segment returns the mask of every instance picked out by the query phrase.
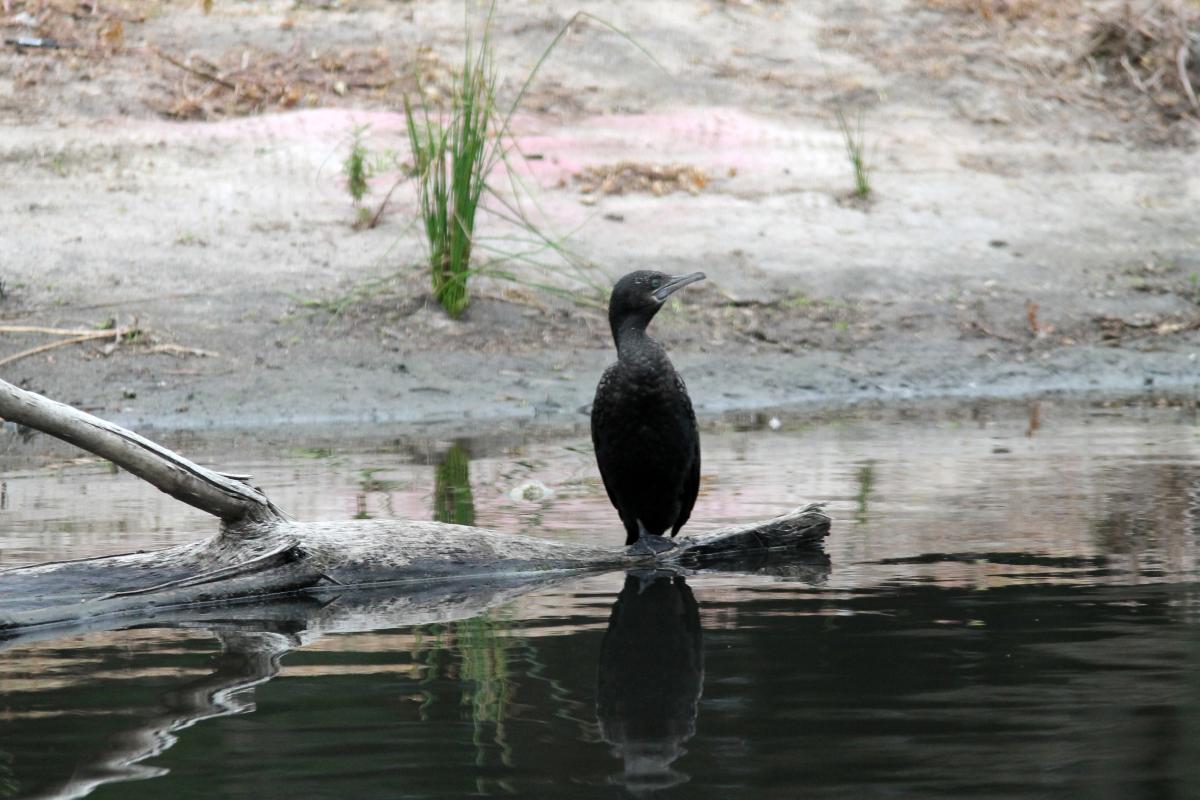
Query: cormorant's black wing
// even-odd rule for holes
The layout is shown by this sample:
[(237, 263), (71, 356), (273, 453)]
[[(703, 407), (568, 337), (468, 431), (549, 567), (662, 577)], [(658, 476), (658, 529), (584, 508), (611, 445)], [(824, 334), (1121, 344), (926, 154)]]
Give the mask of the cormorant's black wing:
[(617, 364), (607, 367), (598, 384), (591, 412), (591, 432), (597, 464), (608, 496), (612, 505), (620, 512), (620, 507), (609, 477), (609, 454), (605, 445), (606, 440), (605, 433), (606, 426), (612, 423), (610, 410), (607, 406), (608, 386), (613, 379)]
[(700, 442), (695, 414), (683, 378), (676, 373), (677, 386), (683, 399), (692, 440), (692, 462), (688, 473), (683, 484), (680, 497), (680, 511), (672, 530), (673, 538), (690, 518), (698, 493), (701, 465)]

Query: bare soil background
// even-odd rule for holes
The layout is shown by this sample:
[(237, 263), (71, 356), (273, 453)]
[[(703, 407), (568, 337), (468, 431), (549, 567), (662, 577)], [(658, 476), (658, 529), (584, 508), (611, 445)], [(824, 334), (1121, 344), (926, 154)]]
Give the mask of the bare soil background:
[[(615, 24), (651, 51), (665, 72), (625, 39), (589, 20), (576, 23), (540, 71), (513, 124), (525, 160), (515, 168), (534, 189), (547, 229), (571, 233), (569, 245), (602, 284), (633, 268), (707, 272), (710, 281), (687, 290), (653, 324), (686, 378), (700, 413), (773, 406), (1072, 392), (1191, 394), (1200, 380), (1200, 164), (1197, 117), (1184, 85), (1153, 51), (1120, 60), (1140, 39), (1104, 39), (1105, 25), (1129, 15), (1118, 3), (937, 0), (851, 2), (613, 1), (500, 3), (492, 32), (504, 98), (511, 99), (555, 33), (580, 9)], [(54, 38), (58, 49), (6, 45), (0, 53), (0, 324), (85, 329), (111, 325), (126, 335), (53, 349), (0, 366), (3, 378), (128, 424), (173, 428), (388, 422), (470, 429), (494, 422), (578, 420), (612, 351), (602, 309), (531, 288), (530, 281), (574, 286), (567, 276), (520, 269), (521, 283), (486, 278), (473, 284), (474, 304), (460, 320), (450, 320), (430, 302), (411, 188), (400, 186), (374, 229), (359, 230), (340, 167), (358, 129), (371, 153), (405, 155), (401, 98), (410, 91), (443, 92), (464, 47), (464, 7), (455, 0), (296, 2), (176, 2), (10, 0), (2, 10), (4, 38)], [(874, 194), (867, 204), (851, 199), (852, 176), (833, 112), (862, 120)], [(51, 340), (43, 334), (0, 334), (0, 359)], [(365, 203), (375, 209), (398, 174), (378, 175)], [(1166, 19), (1161, 2), (1128, 24)], [(1196, 3), (1172, 5), (1184, 21), (1200, 17)], [(482, 235), (505, 235), (500, 223), (484, 220)]]

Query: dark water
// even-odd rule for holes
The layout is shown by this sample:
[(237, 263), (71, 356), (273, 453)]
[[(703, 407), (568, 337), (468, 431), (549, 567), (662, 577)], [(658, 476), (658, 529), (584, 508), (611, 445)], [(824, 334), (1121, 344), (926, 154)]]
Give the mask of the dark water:
[[(483, 795), (550, 797), (1200, 797), (1200, 582), (1196, 570), (1200, 444), (1196, 419), (1174, 411), (1124, 411), (1042, 405), (1024, 409), (965, 409), (885, 421), (838, 419), (811, 426), (787, 417), (778, 431), (753, 418), (709, 431), (697, 527), (772, 514), (794, 501), (828, 498), (835, 521), (827, 555), (768, 574), (603, 574), (540, 587), (468, 615), (469, 587), (442, 605), (441, 619), (415, 615), (396, 596), (361, 594), (215, 612), (184, 627), (97, 631), (9, 643), (0, 653), (0, 797), (384, 798)], [(552, 441), (295, 443), (269, 440), (171, 442), (231, 467), (228, 452), (245, 452), (271, 495), (300, 518), (435, 517), (559, 537), (620, 537), (581, 436)], [(211, 530), (206, 520), (94, 462), (71, 463), (71, 450), (9, 436), (0, 446), (4, 478), (0, 566), (179, 542)]]

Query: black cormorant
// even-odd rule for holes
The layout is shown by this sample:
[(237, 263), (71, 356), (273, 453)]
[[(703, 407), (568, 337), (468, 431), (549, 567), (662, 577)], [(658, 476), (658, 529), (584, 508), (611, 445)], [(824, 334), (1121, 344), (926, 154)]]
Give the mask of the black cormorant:
[(662, 536), (669, 530), (672, 538), (689, 519), (698, 491), (700, 468), (700, 445), (694, 412), (684, 382), (672, 365), (663, 347), (646, 333), (647, 326), (672, 292), (706, 277), (700, 272), (674, 277), (654, 271), (636, 271), (625, 276), (616, 283), (610, 299), (609, 318), (619, 360), (606, 369), (598, 385), (591, 415), (591, 432), (598, 465), (609, 498), (618, 511), (627, 533), (627, 545), (637, 544), (648, 553), (660, 552), (674, 546)]

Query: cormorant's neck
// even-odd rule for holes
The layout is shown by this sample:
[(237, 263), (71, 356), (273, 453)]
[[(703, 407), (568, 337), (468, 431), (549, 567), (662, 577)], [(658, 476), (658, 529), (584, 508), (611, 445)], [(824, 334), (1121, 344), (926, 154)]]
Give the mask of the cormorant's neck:
[(626, 318), (612, 324), (613, 334), (618, 353), (618, 359), (643, 349), (657, 347), (658, 343), (647, 333), (647, 327), (649, 320), (634, 318)]

